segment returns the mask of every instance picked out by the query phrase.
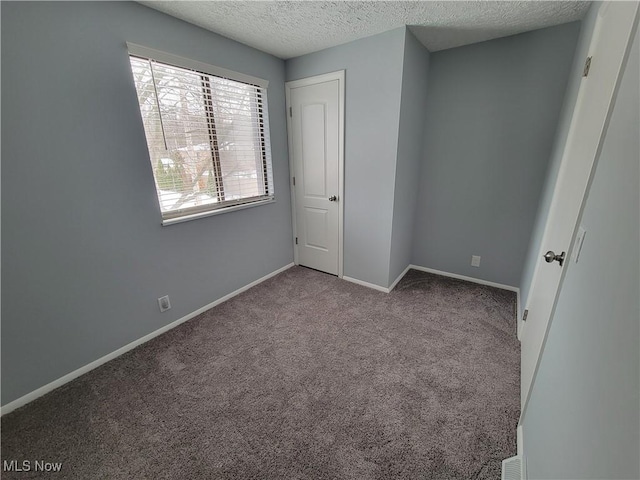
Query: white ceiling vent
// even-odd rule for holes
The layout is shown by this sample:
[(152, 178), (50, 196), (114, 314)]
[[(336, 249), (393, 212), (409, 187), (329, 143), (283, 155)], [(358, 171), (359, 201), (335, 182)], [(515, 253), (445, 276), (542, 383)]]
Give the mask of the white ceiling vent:
[(523, 480), (522, 458), (519, 456), (515, 456), (506, 459), (502, 461), (502, 471), (501, 480)]

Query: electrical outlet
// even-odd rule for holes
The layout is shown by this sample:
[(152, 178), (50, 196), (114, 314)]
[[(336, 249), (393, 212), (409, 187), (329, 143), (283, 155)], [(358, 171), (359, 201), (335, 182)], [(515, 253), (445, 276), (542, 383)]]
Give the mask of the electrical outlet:
[(170, 303), (169, 296), (167, 295), (162, 297), (158, 298), (158, 302), (161, 313), (162, 312), (166, 311), (172, 308)]
[(472, 255), (471, 260), (471, 266), (475, 267), (479, 267), (480, 266), (481, 256)]

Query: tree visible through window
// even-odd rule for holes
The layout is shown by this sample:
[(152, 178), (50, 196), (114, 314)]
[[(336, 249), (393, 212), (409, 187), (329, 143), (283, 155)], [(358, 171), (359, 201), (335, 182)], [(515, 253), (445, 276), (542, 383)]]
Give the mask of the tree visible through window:
[(265, 92), (261, 87), (205, 73), (161, 63), (154, 60), (131, 55), (130, 60), (135, 83), (160, 205), (164, 220), (273, 198), (270, 149)]

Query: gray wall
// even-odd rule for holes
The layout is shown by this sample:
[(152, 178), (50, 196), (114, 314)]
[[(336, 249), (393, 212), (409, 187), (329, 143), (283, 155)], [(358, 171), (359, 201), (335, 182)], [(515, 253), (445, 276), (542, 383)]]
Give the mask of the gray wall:
[(582, 73), (593, 31), (600, 3), (594, 3), (581, 23), (581, 27), (564, 101), (552, 150), (547, 173), (539, 203), (520, 282), (521, 298), (520, 311), (517, 318), (522, 319), (522, 312), (526, 307), (536, 264), (539, 260), (542, 238), (563, 153), (582, 77)]
[(405, 36), (398, 146), (396, 166), (392, 226), (389, 278), (390, 285), (411, 262), (414, 221), (419, 189), (419, 176), (423, 150), (423, 136), (425, 127), (427, 84), (429, 64), (429, 52), (407, 28)]
[(391, 31), (286, 61), (286, 79), (289, 81), (339, 70), (346, 69), (345, 102), (345, 184), (344, 275), (384, 287), (388, 286), (394, 187), (394, 181), (398, 139), (405, 31), (403, 27)]
[[(430, 59), (425, 147), (412, 257), (414, 264), (513, 286), (519, 285), (541, 193), (580, 25), (573, 23), (434, 53)], [(481, 255), (481, 268), (470, 267), (471, 255)]]
[[(2, 404), (6, 404), (293, 261), (284, 98), (284, 65), (283, 61), (142, 6), (130, 2), (2, 3)], [(270, 80), (269, 100), (276, 203), (163, 228), (128, 58), (126, 40)], [(156, 298), (169, 293), (173, 309), (161, 315)]]
[(638, 33), (623, 78), (601, 154), (580, 223), (587, 232), (578, 264), (569, 262), (523, 425), (525, 450), (529, 479), (579, 478), (584, 479), (639, 479), (640, 475), (638, 459), (640, 426), (639, 410), (640, 396), (640, 270), (640, 142), (638, 135), (640, 128), (640, 37)]

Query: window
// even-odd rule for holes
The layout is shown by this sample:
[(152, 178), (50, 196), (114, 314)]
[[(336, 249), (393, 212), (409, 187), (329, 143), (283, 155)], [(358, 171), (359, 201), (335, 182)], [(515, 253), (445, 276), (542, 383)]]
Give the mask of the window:
[(274, 199), (266, 94), (266, 81), (149, 49), (129, 44), (130, 61), (136, 88), (163, 221), (166, 224), (271, 201)]

